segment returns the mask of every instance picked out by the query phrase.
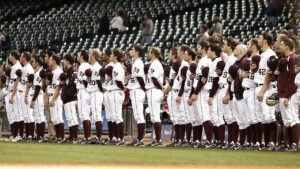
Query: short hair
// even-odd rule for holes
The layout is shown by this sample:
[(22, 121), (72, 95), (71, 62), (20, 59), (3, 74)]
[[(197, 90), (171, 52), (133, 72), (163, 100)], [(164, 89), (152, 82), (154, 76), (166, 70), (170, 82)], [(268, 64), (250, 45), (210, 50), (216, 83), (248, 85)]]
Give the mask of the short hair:
[(33, 57), (35, 62), (39, 64), (39, 66), (42, 66), (43, 65), (43, 61), (42, 58), (37, 55), (34, 55)]
[(188, 50), (189, 50), (189, 46), (188, 46), (184, 44), (180, 45), (180, 48), (182, 52), (184, 52)]
[(160, 50), (158, 47), (154, 47), (151, 49), (151, 53), (154, 54), (154, 55), (157, 59), (158, 58), (162, 57), (159, 55), (161, 55)]
[(208, 28), (207, 27), (205, 24), (202, 24), (200, 27), (205, 31), (207, 31)]
[(107, 49), (103, 52), (106, 54), (109, 56), (110, 56), (112, 52), (111, 51), (110, 49)]
[(283, 38), (281, 39), (283, 40), (281, 40), (284, 45), (288, 47), (290, 51), (293, 51), (294, 47), (293, 41), (289, 38), (285, 37)]
[(256, 38), (252, 38), (250, 41), (251, 45), (257, 46), (256, 47), (258, 50), (259, 48), (258, 40)]
[[(55, 53), (51, 51), (47, 51), (47, 53), (46, 54), (47, 54), (49, 58)], [(45, 56), (46, 56), (46, 55), (45, 55)]]
[(208, 47), (208, 43), (204, 41), (202, 41), (199, 43), (199, 47), (200, 46), (207, 51), (209, 46)]
[(148, 12), (144, 12), (144, 16), (145, 14), (148, 18), (152, 18), (150, 16), (150, 13)]
[(264, 32), (261, 34), (264, 40), (266, 40), (268, 45), (271, 46), (272, 45), (274, 40), (273, 35), (269, 32)]
[(119, 49), (117, 48), (115, 48), (115, 50), (114, 48), (112, 52), (115, 57), (117, 57), (117, 61), (120, 62), (121, 62), (124, 56), (123, 52)]
[(195, 60), (196, 56), (196, 52), (192, 49), (190, 47), (187, 51), (189, 56), (193, 57), (192, 58), (192, 60)]
[(288, 36), (288, 31), (286, 29), (282, 29), (280, 32), (280, 34), (283, 34)]
[(95, 49), (91, 49), (90, 51), (92, 55), (94, 55), (96, 60), (98, 61), (100, 58), (101, 54), (100, 49), (94, 48)]
[(80, 52), (80, 56), (84, 58), (82, 59), (87, 62), (89, 57), (88, 51), (86, 50), (81, 50)]
[(59, 55), (55, 54), (51, 56), (53, 61), (55, 61), (56, 64), (59, 65), (61, 60)]
[(30, 52), (26, 51), (22, 53), (22, 54), (27, 62), (29, 62), (31, 60), (31, 56)]
[(74, 55), (70, 53), (68, 53), (64, 56), (64, 60), (68, 61), (71, 65), (73, 65), (75, 61)]
[(211, 51), (215, 52), (216, 56), (219, 57), (220, 57), (222, 50), (220, 46), (216, 44), (210, 44), (209, 47)]
[(177, 46), (176, 48), (175, 46), (170, 49), (170, 50), (172, 54), (173, 54), (176, 59), (177, 57)]
[(9, 53), (17, 60), (21, 59), (20, 58), (20, 53), (16, 50), (14, 50)]
[(134, 50), (138, 52), (139, 56), (140, 57), (141, 57), (144, 51), (144, 50), (143, 46), (139, 44), (134, 44), (136, 45), (133, 45)]
[(239, 43), (238, 42), (237, 40), (231, 37), (227, 38), (225, 41), (227, 42), (227, 46), (229, 46), (232, 50), (233, 51)]

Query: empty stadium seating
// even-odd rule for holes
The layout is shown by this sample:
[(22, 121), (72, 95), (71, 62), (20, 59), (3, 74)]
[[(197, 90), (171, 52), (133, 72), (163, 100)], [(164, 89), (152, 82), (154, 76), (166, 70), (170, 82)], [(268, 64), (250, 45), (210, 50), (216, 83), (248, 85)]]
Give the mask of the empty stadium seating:
[(36, 47), (43, 49), (47, 49), (52, 40), (56, 40), (59, 51), (62, 55), (68, 52), (75, 53), (82, 49), (87, 49), (95, 47), (100, 47), (100, 49), (119, 47), (126, 51), (130, 49), (133, 44), (141, 41), (141, 32), (139, 29), (139, 25), (143, 19), (143, 13), (149, 10), (155, 24), (153, 38), (153, 45), (161, 47), (163, 55), (166, 56), (169, 48), (174, 44), (183, 42), (188, 44), (195, 48), (199, 35), (199, 26), (209, 21), (216, 15), (220, 16), (223, 26), (223, 35), (227, 37), (231, 36), (236, 38), (245, 43), (249, 38), (256, 37), (263, 31), (271, 31), (275, 33), (285, 26), (288, 18), (294, 13), (298, 12), (294, 4), (295, 0), (288, 0), (279, 19), (278, 27), (270, 27), (265, 16), (265, 4), (264, 0), (172, 0), (149, 0), (145, 1), (135, 0), (123, 0), (124, 5), (131, 22), (129, 31), (115, 35), (98, 35), (97, 32), (99, 28), (98, 21), (100, 16), (101, 8), (105, 6), (108, 10), (108, 15), (111, 20), (113, 12), (121, 3), (114, 0), (97, 1), (99, 0), (81, 0), (75, 1), (65, 0), (53, 0), (49, 1), (43, 0), (37, 0), (21, 1), (13, 0), (3, 4), (0, 8), (0, 28), (7, 27), (9, 28), (12, 41), (12, 46), (21, 50), (29, 49)]

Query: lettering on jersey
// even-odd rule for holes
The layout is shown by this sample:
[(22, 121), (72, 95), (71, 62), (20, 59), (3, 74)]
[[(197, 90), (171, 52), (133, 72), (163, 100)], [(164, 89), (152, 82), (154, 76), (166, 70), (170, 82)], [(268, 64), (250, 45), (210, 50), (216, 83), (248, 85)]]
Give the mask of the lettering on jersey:
[(223, 74), (223, 78), (227, 78), (227, 72), (224, 72)]
[(114, 72), (113, 76), (116, 77), (117, 77), (118, 73), (116, 72)]
[(259, 69), (258, 71), (259, 75), (266, 75), (266, 69)]
[(140, 70), (136, 67), (135, 66), (134, 70), (137, 74), (139, 71)]

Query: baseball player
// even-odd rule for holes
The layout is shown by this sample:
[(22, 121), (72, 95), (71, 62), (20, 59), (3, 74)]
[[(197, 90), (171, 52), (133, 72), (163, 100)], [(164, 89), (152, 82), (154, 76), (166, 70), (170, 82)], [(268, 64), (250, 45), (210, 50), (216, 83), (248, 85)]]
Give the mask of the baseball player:
[(201, 58), (197, 66), (196, 73), (196, 77), (195, 77), (193, 85), (194, 89), (193, 93), (191, 97), (191, 100), (193, 103), (196, 119), (196, 126), (199, 126), (199, 136), (200, 140), (197, 140), (195, 145), (194, 146), (194, 147), (198, 147), (202, 144), (200, 144), (202, 132), (202, 126), (200, 125), (203, 125), (207, 139), (207, 141), (204, 146), (206, 148), (210, 148), (212, 143), (213, 131), (213, 126), (209, 110), (208, 100), (209, 96), (209, 92), (208, 90), (210, 89), (208, 85), (206, 85), (210, 67), (212, 62), (210, 58), (207, 57), (208, 44), (207, 43), (202, 41), (199, 45), (198, 51), (201, 51)]
[(144, 64), (141, 59), (140, 57), (142, 56), (143, 52), (143, 47), (140, 45), (134, 45), (131, 51), (130, 52), (134, 60), (134, 62), (131, 69), (131, 74), (130, 79), (128, 82), (128, 88), (130, 91), (130, 98), (131, 100), (134, 117), (137, 123), (138, 133), (138, 135), (136, 141), (134, 142), (134, 146), (144, 146), (143, 138), (144, 138), (145, 129), (146, 125), (145, 124), (144, 111), (145, 91), (146, 91), (145, 84)]
[[(257, 99), (256, 100), (256, 111), (258, 115), (262, 115), (261, 118), (263, 126), (264, 132), (264, 141), (265, 142), (260, 145), (260, 149), (264, 149), (266, 144), (268, 146), (266, 147), (274, 146), (274, 140), (270, 142), (270, 138), (274, 138), (273, 135), (277, 134), (277, 123), (275, 117), (275, 106), (271, 107), (269, 106), (265, 103), (266, 97), (270, 95), (272, 93), (276, 92), (276, 85), (269, 85), (271, 84), (271, 80), (269, 76), (265, 76), (267, 75), (268, 66), (267, 68), (267, 60), (268, 60), (270, 56), (276, 56), (275, 52), (272, 50), (270, 46), (272, 45), (273, 41), (273, 37), (270, 33), (266, 32), (264, 32), (259, 36), (258, 41), (260, 47), (263, 52), (261, 54), (261, 59), (259, 63), (259, 67), (258, 70), (254, 75), (254, 80), (257, 86), (255, 91)], [(260, 120), (260, 118), (257, 119)]]
[(196, 55), (195, 51), (189, 48), (186, 52), (185, 50), (184, 58), (183, 59), (189, 64), (188, 69), (184, 75), (184, 71), (182, 71), (182, 75), (185, 80), (184, 87), (184, 92), (182, 97), (182, 101), (184, 105), (185, 110), (184, 108), (186, 115), (187, 113), (186, 124), (186, 140), (187, 140), (186, 144), (181, 145), (184, 146), (194, 145), (193, 144), (193, 142), (196, 141), (194, 137), (192, 142), (191, 137), (192, 130), (194, 126), (193, 125), (195, 124), (196, 118), (193, 107), (191, 103), (188, 103), (188, 101), (191, 95), (192, 91), (193, 80), (196, 72), (196, 68), (197, 68), (196, 62), (194, 62)]
[(159, 48), (155, 47), (149, 51), (148, 55), (148, 59), (151, 59), (151, 63), (149, 69), (147, 73), (147, 80), (146, 85), (147, 93), (146, 91), (151, 120), (154, 125), (155, 134), (156, 138), (150, 145), (154, 147), (158, 146), (162, 146), (161, 135), (161, 130), (162, 128), (160, 116), (160, 110), (161, 102), (163, 98), (163, 93), (162, 89), (163, 77), (164, 74), (162, 65), (158, 59), (159, 58), (161, 57), (160, 50)]
[[(26, 137), (27, 140), (32, 140), (32, 139), (34, 135), (34, 125), (33, 111), (28, 103), (28, 100), (32, 100), (31, 99), (30, 95), (28, 95), (29, 88), (28, 81), (28, 77), (31, 76), (32, 78), (31, 82), (32, 82), (34, 75), (34, 71), (30, 63), (31, 56), (29, 52), (23, 52), (21, 55), (21, 59), (20, 59), (22, 66), (23, 64), (21, 80), (19, 86), (20, 93), (19, 102), (20, 102), (18, 110), (25, 110), (23, 111), (22, 111), (25, 125)], [(24, 96), (27, 95), (27, 97)]]
[(61, 74), (59, 79), (61, 80), (60, 86), (61, 88), (61, 97), (65, 114), (69, 129), (69, 141), (75, 144), (77, 143), (78, 137), (78, 121), (76, 112), (77, 96), (76, 84), (77, 70), (73, 65), (75, 60), (74, 56), (71, 54), (66, 54), (64, 57), (63, 62), (66, 72)]
[(63, 103), (61, 99), (61, 94), (60, 81), (59, 77), (63, 72), (60, 68), (59, 66), (60, 62), (60, 57), (57, 55), (52, 55), (49, 60), (49, 66), (51, 67), (53, 76), (52, 78), (52, 82), (48, 87), (47, 89), (49, 97), (49, 102), (51, 117), (52, 120), (56, 129), (56, 136), (58, 143), (66, 141), (65, 140), (64, 133), (64, 129), (63, 110)]
[(108, 100), (110, 105), (110, 112), (113, 116), (113, 120), (116, 124), (117, 128), (117, 137), (118, 141), (117, 141), (116, 145), (121, 146), (125, 146), (124, 137), (124, 126), (122, 114), (122, 106), (125, 98), (124, 89), (124, 84), (125, 72), (123, 67), (120, 62), (121, 62), (124, 56), (122, 51), (119, 49), (114, 49), (110, 57), (110, 61), (112, 61), (114, 65), (113, 66), (111, 82), (110, 81), (111, 85), (109, 88)]
[(96, 138), (95, 136), (94, 141), (97, 145), (101, 143), (102, 133), (102, 114), (103, 94), (103, 90), (102, 85), (100, 81), (100, 71), (102, 67), (101, 66), (98, 62), (101, 54), (99, 49), (93, 49), (90, 51), (89, 58), (89, 62), (91, 65), (91, 73), (92, 73), (90, 77), (88, 77), (88, 84), (87, 89), (86, 89), (90, 96), (91, 107), (92, 117), (91, 119), (94, 124), (95, 122), (96, 134)]
[(88, 51), (84, 50), (82, 50), (78, 55), (77, 59), (80, 64), (77, 74), (77, 78), (76, 87), (78, 91), (77, 96), (78, 101), (78, 105), (79, 117), (83, 125), (84, 133), (84, 140), (81, 142), (84, 144), (89, 142), (90, 140), (90, 130), (91, 126), (90, 117), (90, 100), (88, 92), (86, 91), (87, 83), (87, 75), (86, 77), (85, 72), (87, 69), (91, 69), (91, 67), (88, 61), (89, 56)]
[[(11, 115), (11, 107), (9, 102), (10, 96), (10, 91), (9, 87), (10, 79), (11, 68), (12, 64), (9, 59), (7, 59), (5, 67), (5, 95), (6, 94), (4, 98), (5, 102), (5, 108), (7, 113), (7, 117), (10, 127), (11, 134), (10, 139), (11, 140), (12, 140), (16, 141), (13, 136), (14, 136), (15, 129), (15, 125), (12, 120)], [(4, 81), (4, 78), (2, 78), (3, 79)]]
[[(228, 142), (227, 146), (223, 146), (222, 148), (225, 149), (231, 147), (235, 147), (233, 146), (237, 143), (238, 127), (238, 126), (235, 119), (233, 115), (232, 101), (230, 98), (230, 93), (229, 91), (230, 85), (227, 80), (229, 73), (228, 74), (229, 67), (233, 65), (237, 59), (234, 55), (233, 52), (236, 47), (238, 44), (237, 40), (233, 38), (226, 38), (224, 44), (224, 51), (227, 55), (227, 57), (225, 57), (225, 60), (226, 64), (221, 76), (219, 78), (220, 92), (219, 90), (218, 99), (223, 99), (223, 104), (218, 104), (218, 109), (222, 112), (223, 110), (224, 119), (227, 125), (228, 131), (228, 138), (227, 142)], [(233, 141), (236, 140), (235, 142)]]
[[(21, 75), (22, 75), (22, 67), (19, 61), (20, 57), (20, 54), (16, 51), (12, 51), (10, 54), (9, 59), (12, 63), (10, 75), (9, 90), (9, 95), (10, 113), (11, 123), (14, 127), (13, 126), (14, 131), (13, 132), (13, 137), (12, 141), (17, 141), (22, 139), (22, 135), (24, 128), (23, 124), (24, 124), (22, 112), (19, 108), (20, 100), (19, 98), (22, 91), (18, 88)], [(18, 138), (18, 130), (20, 135)]]
[[(34, 60), (33, 65), (35, 73), (34, 72), (34, 77), (33, 82), (29, 81), (28, 87), (29, 85), (30, 87), (28, 94), (26, 93), (28, 104), (29, 104), (31, 109), (33, 109), (33, 113), (35, 124), (36, 122), (37, 136), (38, 142), (44, 142), (45, 124), (45, 120), (46, 120), (44, 112), (44, 100), (42, 86), (42, 82), (44, 78), (45, 80), (46, 73), (42, 67), (43, 63), (42, 59), (39, 57), (35, 57)], [(28, 99), (31, 98), (30, 100)]]
[(209, 68), (209, 72), (208, 83), (210, 83), (210, 89), (208, 102), (211, 115), (215, 130), (214, 133), (216, 145), (217, 146), (223, 147), (225, 142), (225, 123), (223, 119), (223, 110), (218, 109), (218, 105), (222, 103), (222, 99), (218, 99), (219, 89), (222, 89), (223, 86), (219, 86), (219, 76), (221, 76), (225, 66), (225, 62), (221, 60), (220, 56), (222, 51), (220, 47), (216, 44), (211, 44), (209, 47), (208, 52), (208, 56), (212, 61), (211, 67)]
[(291, 151), (296, 152), (298, 151), (299, 141), (299, 135), (300, 131), (299, 124), (300, 123), (298, 109), (299, 111), (299, 94), (297, 91), (297, 87), (294, 83), (299, 84), (299, 72), (295, 80), (295, 62), (296, 56), (294, 52), (294, 48), (292, 40), (288, 38), (283, 38), (279, 48), (284, 57), (280, 58), (277, 69), (275, 72), (276, 75), (278, 75), (277, 82), (277, 87), (279, 96), (279, 100), (280, 108), (284, 125), (287, 127), (287, 132), (290, 149)]
[[(261, 120), (258, 120), (258, 118), (255, 107), (255, 91), (256, 85), (254, 79), (254, 75), (258, 69), (252, 69), (251, 68), (252, 63), (253, 64), (258, 67), (260, 59), (259, 53), (259, 49), (258, 40), (256, 39), (250, 39), (247, 44), (248, 52), (251, 56), (250, 64), (250, 68), (251, 70), (248, 71), (244, 69), (245, 70), (242, 76), (243, 80), (242, 85), (244, 87), (245, 91), (243, 96), (246, 101), (247, 105), (247, 108), (249, 111), (251, 119), (250, 120), (250, 130), (252, 139), (251, 142), (253, 148), (257, 149), (258, 147), (262, 142), (262, 127)], [(251, 99), (254, 98), (254, 100)]]

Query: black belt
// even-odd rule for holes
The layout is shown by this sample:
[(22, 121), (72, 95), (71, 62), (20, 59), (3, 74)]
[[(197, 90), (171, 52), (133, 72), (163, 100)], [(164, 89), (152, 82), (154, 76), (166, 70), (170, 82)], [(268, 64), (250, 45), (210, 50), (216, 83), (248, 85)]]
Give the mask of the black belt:
[(48, 93), (49, 97), (54, 96), (54, 94), (49, 94)]
[(274, 88), (278, 87), (276, 85), (272, 85), (273, 89)]
[(264, 84), (256, 84), (257, 87), (259, 87), (263, 85)]
[(244, 90), (250, 90), (252, 88), (244, 88)]
[(172, 90), (177, 93), (180, 91), (178, 90)]
[(18, 90), (18, 92), (22, 93), (24, 91)]
[(221, 85), (220, 84), (219, 89), (221, 89), (225, 88), (225, 85)]
[(109, 90), (109, 92), (117, 91), (121, 91), (121, 89), (118, 89), (114, 90)]

